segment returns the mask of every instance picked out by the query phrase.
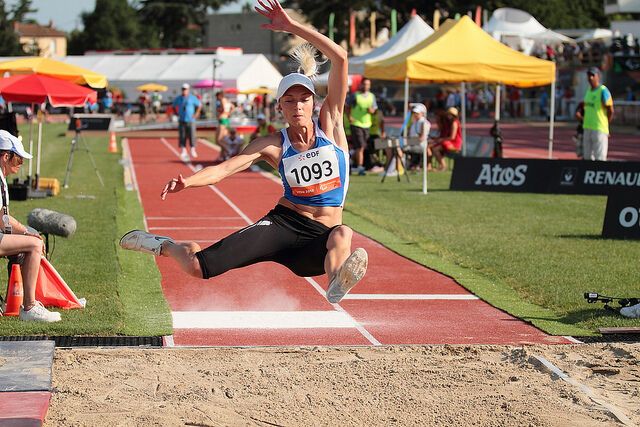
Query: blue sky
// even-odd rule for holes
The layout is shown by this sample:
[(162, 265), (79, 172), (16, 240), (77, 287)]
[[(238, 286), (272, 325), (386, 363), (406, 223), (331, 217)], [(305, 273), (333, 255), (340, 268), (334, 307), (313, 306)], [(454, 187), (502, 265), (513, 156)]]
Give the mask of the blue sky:
[[(82, 12), (92, 12), (95, 6), (95, 0), (32, 0), (32, 7), (39, 10), (34, 14), (28, 15), (28, 18), (34, 19), (39, 23), (45, 25), (51, 20), (56, 28), (63, 31), (70, 31), (76, 28), (82, 28), (82, 23), (81, 16)], [(218, 12), (225, 13), (238, 12), (247, 0), (240, 0), (233, 4), (224, 7)], [(17, 0), (5, 0), (7, 11), (17, 2)]]

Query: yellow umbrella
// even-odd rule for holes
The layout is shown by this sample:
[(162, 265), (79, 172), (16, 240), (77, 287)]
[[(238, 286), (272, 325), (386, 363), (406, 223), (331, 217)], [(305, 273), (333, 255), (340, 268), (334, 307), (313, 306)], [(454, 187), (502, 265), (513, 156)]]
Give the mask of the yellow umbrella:
[(155, 91), (164, 92), (168, 90), (167, 86), (155, 83), (148, 83), (137, 87), (136, 89), (140, 91)]
[(261, 87), (257, 88), (239, 91), (238, 93), (243, 94), (263, 94), (273, 95), (275, 92), (272, 90), (265, 87)]
[(14, 74), (28, 74), (33, 73), (47, 75), (82, 85), (88, 85), (94, 88), (103, 88), (107, 86), (107, 81), (106, 76), (77, 66), (48, 58), (38, 57), (28, 57), (0, 63), (0, 74), (7, 72)]

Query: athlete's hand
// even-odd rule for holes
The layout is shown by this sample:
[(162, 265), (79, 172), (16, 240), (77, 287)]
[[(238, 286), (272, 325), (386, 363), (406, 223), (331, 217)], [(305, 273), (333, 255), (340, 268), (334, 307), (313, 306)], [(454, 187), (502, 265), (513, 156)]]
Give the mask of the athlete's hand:
[(255, 6), (255, 10), (271, 21), (270, 24), (261, 24), (261, 28), (276, 31), (290, 32), (290, 28), (294, 25), (294, 22), (283, 9), (278, 0), (257, 0), (257, 1), (263, 9), (261, 9), (257, 6)]
[(180, 173), (177, 178), (171, 179), (165, 186), (162, 191), (161, 196), (161, 200), (165, 200), (167, 193), (175, 193), (184, 190), (186, 187), (183, 176)]

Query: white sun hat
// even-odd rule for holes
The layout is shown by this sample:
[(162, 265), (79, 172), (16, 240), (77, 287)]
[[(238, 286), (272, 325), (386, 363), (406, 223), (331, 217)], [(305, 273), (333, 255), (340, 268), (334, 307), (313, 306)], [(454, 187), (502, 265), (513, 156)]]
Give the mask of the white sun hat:
[(285, 94), (287, 90), (294, 86), (303, 86), (315, 95), (316, 94), (315, 90), (314, 85), (310, 78), (303, 74), (299, 73), (291, 73), (282, 78), (279, 84), (276, 95), (276, 100), (278, 100)]
[(7, 131), (5, 130), (0, 130), (0, 150), (12, 151), (21, 157), (27, 159), (31, 159), (32, 155), (26, 152), (22, 143), (19, 139)]

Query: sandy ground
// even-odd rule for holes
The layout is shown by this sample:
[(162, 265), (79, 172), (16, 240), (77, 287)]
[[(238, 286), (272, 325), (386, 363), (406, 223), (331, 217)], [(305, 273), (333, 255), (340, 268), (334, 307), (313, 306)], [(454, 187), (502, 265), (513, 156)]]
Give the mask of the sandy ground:
[[(340, 425), (376, 426), (403, 425), (515, 426), (626, 425), (597, 401), (603, 402), (628, 418), (627, 425), (640, 424), (640, 344), (616, 344), (561, 346), (415, 346), (336, 348), (319, 347), (289, 348), (127, 349), (118, 348), (56, 349), (53, 377), (53, 395), (45, 426), (86, 426), (179, 425), (198, 426), (247, 425), (263, 426)], [(595, 393), (595, 401), (576, 386), (561, 380), (538, 364), (534, 356), (542, 356)]]

